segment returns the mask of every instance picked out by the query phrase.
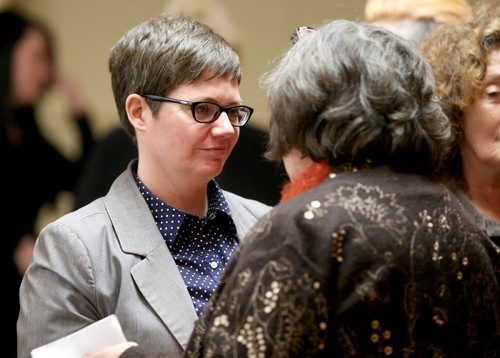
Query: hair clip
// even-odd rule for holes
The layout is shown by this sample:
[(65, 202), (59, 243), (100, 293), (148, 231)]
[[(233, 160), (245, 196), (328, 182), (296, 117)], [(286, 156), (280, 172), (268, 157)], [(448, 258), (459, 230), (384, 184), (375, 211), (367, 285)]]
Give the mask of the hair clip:
[(300, 38), (301, 38), (305, 36), (310, 33), (315, 32), (315, 29), (311, 27), (307, 26), (299, 26), (301, 27), (297, 27), (293, 32), (290, 38), (290, 40), (293, 46)]

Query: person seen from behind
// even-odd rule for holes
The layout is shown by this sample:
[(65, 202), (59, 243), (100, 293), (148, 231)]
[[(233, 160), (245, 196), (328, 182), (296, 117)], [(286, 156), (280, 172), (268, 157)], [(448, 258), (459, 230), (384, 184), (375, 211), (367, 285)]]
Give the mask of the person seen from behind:
[[(0, 177), (0, 185), (5, 189), (2, 198), (3, 212), (1, 268), (4, 275), (4, 301), (7, 308), (2, 326), (5, 335), (4, 356), (9, 357), (16, 357), (16, 325), (19, 309), (19, 285), (29, 263), (38, 229), (36, 223), (41, 208), (46, 204), (54, 202), (58, 194), (63, 191), (72, 191), (83, 163), (93, 145), (93, 139), (87, 116), (77, 89), (70, 79), (60, 73), (56, 66), (54, 55), (54, 42), (48, 29), (45, 25), (15, 10), (6, 8), (0, 11), (0, 144), (4, 174)], [(39, 125), (37, 111), (48, 89), (55, 89), (67, 105), (70, 119), (73, 119), (80, 135), (81, 151), (79, 156), (73, 160), (66, 157), (42, 134)]]
[(295, 44), (263, 79), (271, 110), (269, 158), (283, 161), (290, 179), (280, 204), (258, 222), (235, 252), (206, 310), (197, 322), (186, 351), (186, 357), (308, 356), (329, 357), (357, 356), (492, 357), (498, 353), (500, 318), (498, 274), (500, 250), (473, 222), (456, 197), (440, 180), (439, 171), (453, 143), (453, 130), (439, 103), (431, 68), (411, 43), (380, 27), (336, 19), (315, 30), (299, 28)]

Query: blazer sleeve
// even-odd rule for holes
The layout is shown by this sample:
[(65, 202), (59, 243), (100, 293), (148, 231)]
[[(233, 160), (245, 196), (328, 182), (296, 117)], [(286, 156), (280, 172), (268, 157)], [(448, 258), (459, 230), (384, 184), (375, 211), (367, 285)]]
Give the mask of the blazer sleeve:
[(54, 223), (46, 227), (41, 233), (36, 243), (32, 262), (22, 282), (20, 290), (20, 313), (17, 326), (18, 346), (18, 358), (29, 357), (32, 349), (45, 344), (69, 334), (99, 319), (98, 308), (95, 303), (95, 286), (92, 268), (86, 248), (74, 232), (61, 223)]

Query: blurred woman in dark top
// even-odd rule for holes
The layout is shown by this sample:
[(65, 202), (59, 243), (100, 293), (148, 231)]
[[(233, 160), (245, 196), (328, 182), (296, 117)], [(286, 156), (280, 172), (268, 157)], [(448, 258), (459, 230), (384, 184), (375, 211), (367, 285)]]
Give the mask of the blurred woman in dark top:
[[(16, 343), (15, 326), (19, 310), (18, 291), (21, 278), (31, 258), (31, 252), (36, 236), (34, 225), (39, 209), (43, 204), (53, 201), (57, 193), (63, 190), (72, 190), (79, 172), (81, 164), (94, 142), (85, 113), (70, 83), (56, 76), (54, 66), (52, 39), (44, 26), (13, 11), (5, 10), (0, 13), (0, 141), (3, 171), (0, 182), (4, 192), (2, 196), (3, 212), (2, 229), (3, 245), (1, 262), (3, 275), (7, 280), (5, 294), (7, 301), (3, 332), (6, 332), (7, 357), (15, 357)], [(80, 131), (82, 148), (80, 159), (75, 162), (68, 160), (41, 135), (35, 116), (35, 108), (45, 91), (52, 85), (56, 86), (66, 97), (70, 109)]]

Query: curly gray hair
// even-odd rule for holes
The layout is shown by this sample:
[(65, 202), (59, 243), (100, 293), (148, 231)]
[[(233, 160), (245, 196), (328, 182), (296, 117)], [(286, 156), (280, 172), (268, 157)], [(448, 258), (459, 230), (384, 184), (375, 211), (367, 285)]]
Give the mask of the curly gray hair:
[(293, 148), (316, 161), (327, 159), (332, 165), (347, 164), (362, 164), (368, 161), (378, 164), (387, 164), (397, 170), (425, 173), (434, 172), (442, 163), (452, 141), (452, 134), (449, 121), (443, 112), (435, 94), (434, 80), (431, 69), (409, 42), (379, 27), (343, 20), (336, 20), (323, 25), (314, 32), (299, 40), (285, 55), (276, 67), (262, 77), (261, 84), (266, 90), (271, 111), (270, 142), (267, 153), (268, 159), (279, 160)]

